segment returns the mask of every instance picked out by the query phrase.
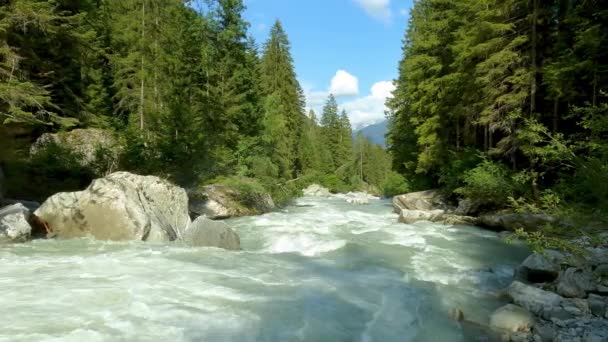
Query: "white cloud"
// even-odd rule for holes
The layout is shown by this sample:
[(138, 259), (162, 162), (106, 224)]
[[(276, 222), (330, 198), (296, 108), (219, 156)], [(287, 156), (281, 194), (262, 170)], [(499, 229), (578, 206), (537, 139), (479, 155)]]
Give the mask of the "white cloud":
[(332, 79), (330, 87), (329, 92), (333, 94), (337, 97), (342, 96), (348, 96), (357, 95), (359, 91), (358, 86), (358, 78), (344, 70), (338, 70)]
[(399, 13), (400, 13), (401, 16), (408, 17), (410, 12), (409, 10), (405, 9), (401, 9)]
[[(392, 81), (379, 81), (372, 85), (367, 95), (349, 99), (339, 102), (340, 110), (344, 109), (347, 113), (354, 129), (358, 129), (384, 120), (386, 108), (385, 103), (387, 99), (393, 97), (392, 92), (396, 89)], [(326, 91), (321, 91), (315, 90), (313, 85), (302, 82), (307, 101), (307, 111), (313, 109), (319, 119), (321, 115), (323, 106), (324, 106), (330, 93), (339, 94), (344, 95), (345, 91), (339, 92), (335, 91), (339, 88), (351, 91), (346, 91), (350, 95), (354, 95), (358, 94), (358, 81), (355, 77), (343, 70), (339, 70), (332, 80), (330, 88)], [(341, 82), (350, 78), (350, 82)], [(351, 85), (349, 90), (345, 84)], [(356, 82), (352, 82), (353, 77)], [(351, 86), (356, 83), (356, 87)]]
[(352, 126), (356, 129), (364, 127), (371, 124), (377, 123), (385, 119), (385, 114), (386, 108), (385, 103), (387, 99), (393, 97), (392, 93), (395, 89), (394, 84), (390, 81), (382, 81), (376, 83), (371, 87), (369, 95), (346, 102), (341, 105), (348, 113)]
[(390, 0), (356, 0), (354, 1), (360, 5), (369, 15), (377, 19), (385, 21), (389, 21), (392, 15), (392, 12), (390, 8)]

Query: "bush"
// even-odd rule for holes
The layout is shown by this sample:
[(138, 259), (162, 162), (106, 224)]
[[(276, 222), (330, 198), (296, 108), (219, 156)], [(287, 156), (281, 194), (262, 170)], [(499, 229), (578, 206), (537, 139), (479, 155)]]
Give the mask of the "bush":
[(486, 160), (476, 167), (466, 172), (462, 178), (465, 185), (455, 190), (456, 193), (480, 203), (488, 207), (500, 208), (506, 205), (514, 193), (514, 187), (509, 174), (509, 170), (502, 164)]
[(459, 153), (454, 153), (450, 163), (442, 168), (439, 173), (439, 183), (447, 195), (452, 195), (453, 192), (464, 185), (462, 175), (478, 166), (482, 162), (483, 158), (481, 152), (476, 149), (469, 148)]
[(96, 176), (94, 170), (89, 167), (82, 166), (81, 161), (83, 157), (79, 154), (54, 143), (50, 143), (30, 158), (24, 159), (14, 159), (6, 162), (5, 168), (7, 197), (20, 199), (42, 201), (54, 194), (60, 192), (78, 191), (86, 188)]
[(261, 183), (254, 179), (245, 177), (232, 176), (227, 178), (216, 178), (213, 183), (227, 186), (234, 189), (239, 193), (239, 198), (237, 200), (247, 207), (255, 207), (261, 197), (269, 193)]
[(411, 188), (410, 185), (404, 177), (395, 171), (390, 171), (386, 178), (381, 185), (382, 194), (387, 197), (390, 197), (410, 192)]

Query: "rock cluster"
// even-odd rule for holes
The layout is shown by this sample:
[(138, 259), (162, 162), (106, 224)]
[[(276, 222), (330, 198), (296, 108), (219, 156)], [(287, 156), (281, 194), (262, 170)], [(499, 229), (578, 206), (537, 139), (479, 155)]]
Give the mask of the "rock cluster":
[(87, 189), (77, 192), (55, 194), (48, 199), (33, 213), (20, 203), (0, 210), (0, 242), (26, 242), (32, 234), (32, 223), (42, 224), (49, 236), (62, 239), (90, 237), (103, 240), (135, 240), (153, 242), (181, 241), (196, 246), (210, 246), (228, 249), (240, 249), (240, 242), (237, 234), (225, 223), (215, 222), (202, 218), (191, 222), (188, 209), (188, 198), (185, 190), (157, 177), (136, 175), (126, 172), (117, 172), (103, 178), (94, 180)]
[[(591, 256), (583, 259), (570, 257), (555, 251), (547, 251), (543, 254), (532, 254), (516, 269), (513, 283), (507, 288), (506, 293), (513, 303), (496, 311), (492, 316), (491, 323), (492, 327), (511, 333), (505, 340), (512, 341), (550, 341), (563, 342), (568, 341), (593, 342), (608, 341), (608, 292), (602, 292), (608, 284), (608, 278), (605, 273), (608, 269), (608, 264), (597, 264), (597, 260)], [(595, 253), (603, 255), (604, 261), (608, 256), (608, 249), (601, 249), (600, 253), (596, 248)]]
[(487, 213), (476, 216), (470, 216), (479, 214), (479, 205), (469, 200), (461, 200), (456, 208), (449, 205), (444, 195), (439, 190), (426, 190), (428, 191), (414, 192), (393, 197), (393, 206), (397, 214), (399, 214), (399, 222), (410, 224), (421, 221), (427, 221), (452, 225), (470, 225), (481, 226), (498, 231), (508, 231), (513, 232), (519, 228), (523, 228), (528, 231), (533, 231), (547, 224), (556, 223), (555, 219), (549, 215), (530, 213), (513, 213), (505, 212)]

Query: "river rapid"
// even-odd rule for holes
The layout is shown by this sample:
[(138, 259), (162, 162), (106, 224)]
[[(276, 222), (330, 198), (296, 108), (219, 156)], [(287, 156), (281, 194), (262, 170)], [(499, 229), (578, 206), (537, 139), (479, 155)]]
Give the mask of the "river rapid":
[(461, 308), (468, 320), (487, 324), (491, 311), (504, 304), (497, 293), (510, 283), (514, 268), (529, 254), (523, 246), (505, 244), (495, 233), (471, 227), (457, 227), (426, 223), (410, 225), (399, 224), (388, 201), (379, 200), (367, 205), (349, 204), (340, 199), (301, 198), (291, 208), (261, 216), (229, 220), (241, 238), (243, 251), (233, 252), (210, 248), (194, 248), (172, 244), (160, 245), (93, 241), (87, 239), (67, 241), (43, 240), (0, 247), (0, 341), (219, 341), (471, 341), (478, 332), (468, 324), (463, 325), (448, 319), (449, 308)]

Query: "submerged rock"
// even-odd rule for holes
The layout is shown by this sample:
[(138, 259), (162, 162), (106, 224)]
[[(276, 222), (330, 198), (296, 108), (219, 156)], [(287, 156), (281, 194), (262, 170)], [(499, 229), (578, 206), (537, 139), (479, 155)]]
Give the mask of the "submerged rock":
[(531, 313), (519, 306), (511, 304), (508, 304), (496, 310), (490, 317), (490, 327), (494, 329), (505, 330), (512, 332), (523, 331), (529, 331), (534, 323), (534, 318)]
[(438, 190), (428, 190), (426, 191), (416, 192), (400, 195), (393, 197), (393, 205), (396, 212), (399, 213), (404, 210), (432, 211), (437, 210), (442, 210), (444, 211), (448, 209), (444, 196), (442, 196)]
[(345, 194), (340, 194), (334, 195), (334, 197), (342, 199), (352, 204), (368, 204), (372, 200), (378, 200), (379, 198), (370, 194), (362, 192), (349, 192)]
[(560, 265), (565, 258), (563, 254), (553, 250), (546, 250), (543, 254), (535, 253), (526, 258), (522, 264), (518, 266), (515, 272), (515, 279), (533, 283), (553, 282), (558, 276), (561, 269)]
[(331, 193), (328, 189), (321, 186), (317, 184), (312, 184), (302, 191), (304, 196), (317, 197), (330, 197)]
[(29, 240), (32, 234), (32, 229), (29, 222), (31, 214), (27, 208), (21, 204), (13, 204), (13, 205), (0, 209), (0, 243), (6, 243), (25, 242)]
[(136, 175), (126, 172), (117, 172), (106, 177), (94, 180), (86, 190), (72, 193), (59, 193), (49, 198), (35, 213), (40, 219), (47, 223), (50, 229), (56, 237), (65, 239), (85, 237), (89, 236), (103, 240), (171, 241), (177, 239), (189, 225), (188, 200), (185, 190), (157, 177)]
[(182, 241), (188, 245), (196, 247), (216, 247), (231, 250), (240, 250), (240, 239), (237, 233), (227, 224), (223, 222), (210, 220), (204, 217), (199, 217), (193, 222), (192, 222), (181, 238)]
[(189, 211), (193, 217), (205, 216), (211, 219), (224, 219), (233, 217), (237, 217), (257, 215), (269, 212), (275, 209), (275, 205), (269, 193), (257, 193), (243, 194), (236, 189), (226, 185), (209, 185), (188, 191), (189, 203)]

